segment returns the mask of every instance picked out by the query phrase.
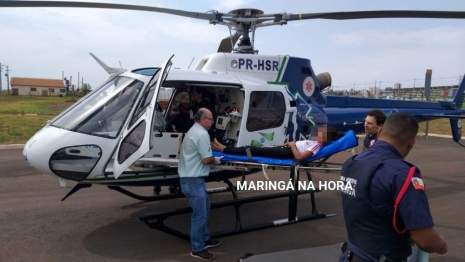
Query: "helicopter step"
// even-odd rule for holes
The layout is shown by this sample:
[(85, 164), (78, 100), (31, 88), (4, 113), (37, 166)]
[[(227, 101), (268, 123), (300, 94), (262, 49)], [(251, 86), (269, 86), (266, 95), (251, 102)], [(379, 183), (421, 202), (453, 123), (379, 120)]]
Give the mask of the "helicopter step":
[[(295, 162), (291, 164), (289, 178), (294, 187), (287, 192), (268, 194), (260, 196), (249, 197), (238, 199), (236, 187), (233, 186), (229, 179), (224, 179), (223, 182), (227, 184), (233, 196), (233, 200), (222, 201), (211, 204), (211, 209), (234, 206), (236, 219), (234, 228), (210, 233), (214, 237), (220, 237), (238, 234), (264, 229), (276, 226), (286, 225), (316, 219), (325, 218), (334, 216), (337, 214), (330, 214), (318, 213), (316, 205), (315, 194), (322, 191), (318, 188), (307, 190), (299, 190), (297, 186), (299, 179), (299, 171)], [(240, 208), (243, 204), (275, 199), (285, 197), (289, 197), (288, 214), (287, 218), (267, 222), (253, 225), (243, 226), (241, 219)], [(140, 216), (139, 219), (147, 224), (150, 228), (159, 230), (172, 235), (186, 240), (190, 240), (190, 235), (182, 232), (164, 224), (164, 220), (172, 216), (185, 214), (193, 212), (191, 207), (178, 208), (179, 209)], [(304, 194), (310, 194), (310, 197), (312, 209), (310, 215), (297, 216), (298, 196)], [(305, 170), (307, 175), (308, 181), (312, 181), (311, 170)]]

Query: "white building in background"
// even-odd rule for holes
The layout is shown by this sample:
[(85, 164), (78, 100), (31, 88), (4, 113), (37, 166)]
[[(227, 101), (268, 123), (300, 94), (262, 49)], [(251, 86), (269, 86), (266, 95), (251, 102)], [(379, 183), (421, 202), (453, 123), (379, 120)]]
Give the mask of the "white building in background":
[(50, 79), (32, 78), (12, 77), (10, 81), (11, 88), (10, 95), (31, 96), (67, 96), (66, 87), (62, 79)]

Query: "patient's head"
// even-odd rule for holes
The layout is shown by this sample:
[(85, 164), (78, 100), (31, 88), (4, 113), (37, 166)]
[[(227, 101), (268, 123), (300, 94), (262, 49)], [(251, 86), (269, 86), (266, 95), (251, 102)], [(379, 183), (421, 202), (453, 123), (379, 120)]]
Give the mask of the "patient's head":
[(341, 134), (334, 129), (334, 127), (326, 125), (321, 125), (317, 127), (316, 127), (312, 133), (316, 138), (312, 139), (317, 141), (321, 144), (324, 145), (328, 143), (329, 142), (337, 140), (340, 136)]

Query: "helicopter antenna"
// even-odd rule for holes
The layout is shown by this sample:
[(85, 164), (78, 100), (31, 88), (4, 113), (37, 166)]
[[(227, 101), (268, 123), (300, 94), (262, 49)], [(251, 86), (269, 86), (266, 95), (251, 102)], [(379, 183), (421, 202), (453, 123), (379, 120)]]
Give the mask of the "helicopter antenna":
[(121, 62), (119, 60), (120, 68), (123, 69)]
[(195, 56), (191, 61), (191, 63), (189, 65), (188, 69), (189, 69), (191, 65), (195, 58)]

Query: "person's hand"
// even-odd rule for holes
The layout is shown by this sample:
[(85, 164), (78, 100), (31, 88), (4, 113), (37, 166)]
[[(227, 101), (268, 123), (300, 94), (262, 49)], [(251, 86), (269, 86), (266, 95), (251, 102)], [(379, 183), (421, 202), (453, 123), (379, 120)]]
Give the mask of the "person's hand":
[(287, 142), (283, 145), (288, 146), (295, 146), (295, 141), (289, 141), (291, 142)]
[(443, 243), (443, 247), (439, 250), (436, 252), (439, 254), (444, 254), (448, 251), (448, 247), (447, 243), (443, 237), (441, 235), (441, 240), (442, 238), (444, 245)]
[(214, 160), (214, 164), (221, 164), (221, 158), (223, 158), (223, 156), (219, 157), (214, 157), (215, 161)]

